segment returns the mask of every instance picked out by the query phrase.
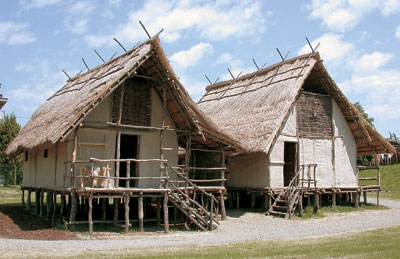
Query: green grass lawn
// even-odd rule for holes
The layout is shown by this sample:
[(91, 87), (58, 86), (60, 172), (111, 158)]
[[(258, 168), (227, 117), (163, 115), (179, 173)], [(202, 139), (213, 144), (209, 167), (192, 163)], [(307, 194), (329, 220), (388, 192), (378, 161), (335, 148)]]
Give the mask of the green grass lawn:
[(20, 186), (15, 186), (17, 187), (0, 187), (0, 205), (21, 205), (21, 193)]
[[(396, 200), (400, 200), (400, 164), (396, 164), (398, 165), (381, 166), (381, 183), (383, 187), (383, 191), (381, 193), (381, 197), (384, 198)], [(359, 177), (377, 177), (377, 170), (370, 169), (372, 170), (365, 170), (360, 172)], [(375, 182), (371, 181), (360, 181), (360, 185), (375, 184)]]
[(331, 237), (308, 238), (287, 240), (267, 241), (257, 241), (215, 245), (191, 245), (168, 247), (158, 247), (135, 249), (129, 249), (85, 252), (79, 255), (91, 258), (153, 258), (250, 258), (254, 257), (259, 258), (342, 258), (399, 258), (400, 251), (399, 247), (400, 241), (400, 226), (396, 226), (377, 230)]

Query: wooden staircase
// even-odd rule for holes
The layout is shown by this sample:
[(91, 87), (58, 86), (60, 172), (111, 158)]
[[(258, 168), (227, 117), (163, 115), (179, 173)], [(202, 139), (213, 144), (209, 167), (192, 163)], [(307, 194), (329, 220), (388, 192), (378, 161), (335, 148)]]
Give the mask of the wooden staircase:
[[(182, 179), (186, 182), (186, 186), (192, 187), (195, 191), (191, 194), (184, 189), (177, 187), (174, 181), (167, 178), (167, 186), (171, 191), (168, 195), (168, 200), (178, 209), (199, 229), (203, 231), (214, 230), (219, 224), (215, 211), (214, 204), (218, 205), (218, 202), (212, 193), (207, 192), (197, 186), (186, 177), (184, 173), (180, 172), (167, 164), (167, 167), (173, 172), (181, 179)], [(198, 193), (201, 195), (206, 196), (209, 200), (209, 210), (206, 209), (206, 206), (201, 205), (200, 203), (196, 201), (196, 195)]]
[[(266, 215), (271, 215), (283, 217), (289, 219), (293, 216), (302, 196), (302, 191), (305, 189), (316, 188), (316, 164), (309, 164), (307, 165), (301, 165), (299, 170), (293, 178), (287, 187), (286, 187), (280, 192), (272, 205), (268, 211)], [(313, 186), (310, 185), (313, 184)]]

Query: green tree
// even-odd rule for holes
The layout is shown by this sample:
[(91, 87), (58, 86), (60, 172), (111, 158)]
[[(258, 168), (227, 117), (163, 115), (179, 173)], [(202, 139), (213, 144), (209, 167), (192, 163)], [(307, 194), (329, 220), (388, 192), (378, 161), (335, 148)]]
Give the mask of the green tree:
[(10, 142), (17, 136), (19, 132), (21, 127), (17, 122), (14, 114), (5, 116), (5, 118), (0, 120), (0, 173), (4, 181), (4, 185), (9, 185), (14, 183), (14, 175), (16, 171), (16, 176), (17, 184), (21, 183), (22, 177), (22, 156), (20, 155), (13, 158), (6, 156), (5, 151)]
[(374, 118), (370, 117), (367, 112), (366, 112), (364, 108), (360, 103), (361, 102), (355, 102), (354, 105), (360, 112), (366, 120), (370, 123), (373, 128), (374, 126)]
[(389, 138), (390, 140), (394, 140), (400, 142), (400, 139), (395, 133), (389, 132)]

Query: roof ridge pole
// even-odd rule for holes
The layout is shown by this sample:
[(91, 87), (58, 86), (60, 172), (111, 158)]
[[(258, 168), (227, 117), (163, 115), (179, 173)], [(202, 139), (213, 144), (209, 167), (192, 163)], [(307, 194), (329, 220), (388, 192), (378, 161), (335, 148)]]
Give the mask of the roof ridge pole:
[(206, 78), (210, 84), (211, 86), (212, 84), (211, 80), (206, 76), (208, 75), (205, 75)]
[(313, 54), (315, 51), (312, 46), (308, 38), (306, 36), (305, 38)]
[(115, 38), (112, 39), (116, 42), (117, 42), (118, 45), (126, 52), (127, 52), (126, 48)]
[(139, 20), (139, 22), (143, 29), (147, 35), (150, 40), (151, 38), (151, 36), (142, 22)]
[(90, 69), (84, 59), (83, 57), (82, 60), (88, 71), (90, 70)]
[[(68, 75), (68, 74), (64, 69), (61, 69), (64, 74), (70, 79), (72, 78)], [(1, 84), (0, 83), (0, 85), (1, 85)]]
[(98, 57), (102, 60), (103, 63), (107, 63), (105, 61), (101, 56), (95, 49), (94, 51)]

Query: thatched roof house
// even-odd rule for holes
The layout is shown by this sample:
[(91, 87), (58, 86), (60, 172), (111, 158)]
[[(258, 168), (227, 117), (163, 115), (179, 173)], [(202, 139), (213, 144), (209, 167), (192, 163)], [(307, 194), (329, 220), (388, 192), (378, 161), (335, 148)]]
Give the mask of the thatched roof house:
[(154, 37), (115, 59), (91, 69), (68, 80), (67, 84), (50, 97), (45, 103), (38, 108), (16, 138), (7, 148), (6, 153), (12, 157), (25, 151), (29, 151), (54, 145), (58, 142), (67, 139), (86, 117), (92, 111), (108, 96), (114, 92), (127, 78), (134, 77), (155, 82), (160, 85), (155, 87), (158, 95), (162, 97), (162, 84), (168, 85), (167, 100), (167, 108), (172, 120), (179, 129), (199, 132), (194, 140), (210, 146), (216, 146), (215, 143), (224, 143), (228, 146), (232, 145), (232, 151), (235, 142), (232, 138), (218, 131), (213, 122), (206, 118), (193, 101), (176, 76), (167, 59), (162, 48), (158, 37)]
[(311, 53), (280, 62), (264, 69), (227, 81), (217, 83), (206, 87), (206, 93), (198, 103), (199, 107), (220, 128), (242, 144), (248, 150), (246, 158), (237, 157), (230, 160), (228, 186), (247, 188), (277, 188), (287, 185), (302, 164), (318, 164), (317, 180), (320, 186), (331, 187), (340, 186), (357, 186), (356, 169), (356, 156), (388, 152), (392, 152), (393, 148), (363, 117), (357, 109), (344, 95), (327, 72), (318, 53)]

